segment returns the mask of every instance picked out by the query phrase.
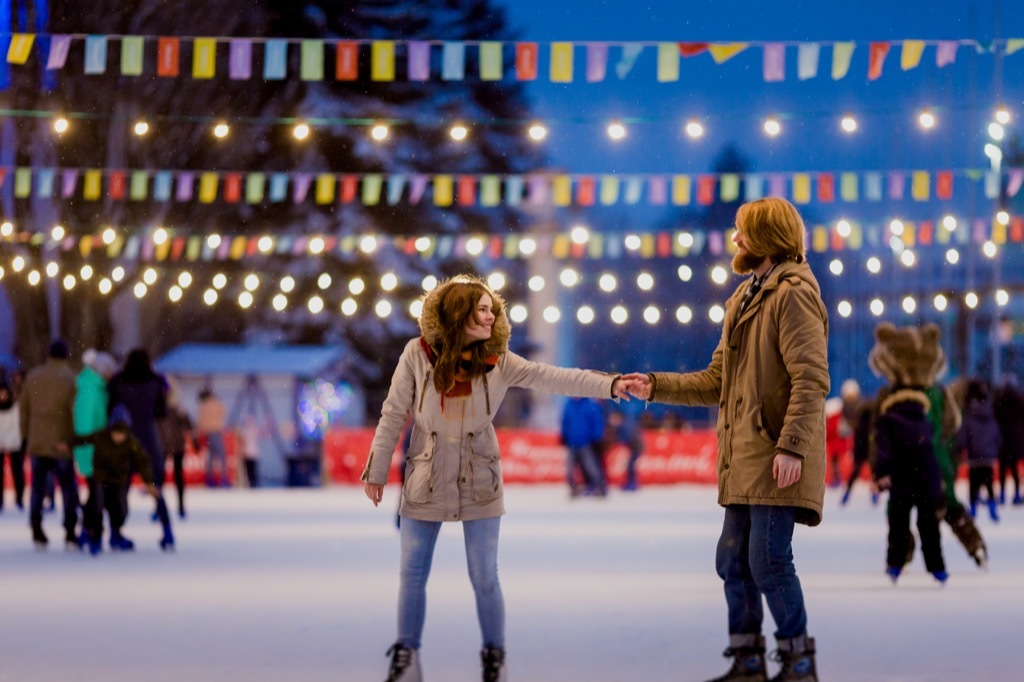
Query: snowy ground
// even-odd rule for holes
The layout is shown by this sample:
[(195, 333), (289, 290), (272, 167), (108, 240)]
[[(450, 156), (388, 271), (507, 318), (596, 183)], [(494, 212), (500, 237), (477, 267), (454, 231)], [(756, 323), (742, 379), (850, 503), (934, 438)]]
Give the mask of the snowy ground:
[[(169, 682), (233, 679), (246, 681), (373, 681), (385, 678), (385, 651), (394, 638), (397, 582), (397, 536), (393, 525), (394, 489), (388, 489), (383, 507), (375, 510), (356, 487), (323, 490), (189, 491), (189, 520), (176, 524), (178, 552), (166, 556), (157, 549), (158, 529), (148, 521), (149, 501), (133, 493), (134, 511), (126, 532), (140, 547), (135, 554), (90, 556), (32, 549), (25, 516), (8, 505), (0, 516), (0, 674), (2, 682), (83, 680)], [(725, 605), (712, 560), (721, 517), (709, 487), (649, 487), (632, 494), (615, 492), (606, 500), (569, 500), (561, 486), (510, 487), (499, 562), (508, 611), (508, 644), (511, 679), (525, 682), (703, 680), (724, 671)], [(875, 680), (909, 682), (1021, 679), (1020, 638), (1024, 591), (1024, 508), (1006, 508), (1000, 525), (980, 521), (992, 555), (991, 569), (979, 572), (946, 530), (943, 537), (951, 579), (942, 589), (924, 571), (919, 554), (897, 588), (883, 576), (884, 517), (862, 488), (846, 509), (831, 490), (823, 526), (797, 529), (795, 553), (809, 608), (811, 634), (818, 638), (820, 677), (828, 682)], [(479, 634), (461, 546), (461, 526), (447, 525), (439, 540), (429, 590), (428, 617), (422, 653), (426, 679), (435, 682), (478, 681)], [(52, 540), (62, 540), (58, 518), (49, 514), (44, 522)]]

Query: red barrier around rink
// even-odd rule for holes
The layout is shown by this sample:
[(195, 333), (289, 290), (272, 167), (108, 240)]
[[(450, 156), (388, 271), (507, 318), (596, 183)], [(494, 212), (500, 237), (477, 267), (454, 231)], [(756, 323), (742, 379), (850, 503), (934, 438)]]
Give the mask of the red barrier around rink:
[[(638, 463), (638, 476), (640, 484), (676, 483), (715, 483), (716, 442), (714, 432), (709, 430), (667, 432), (650, 430), (644, 434), (644, 452)], [(497, 429), (497, 435), (501, 452), (503, 476), (506, 483), (539, 483), (562, 482), (566, 480), (566, 448), (559, 443), (558, 434), (521, 429)], [(332, 430), (324, 440), (324, 479), (332, 483), (358, 483), (372, 441), (374, 430), (369, 428)], [(610, 483), (616, 485), (622, 482), (629, 454), (624, 445), (615, 445), (609, 449), (606, 460)], [(397, 456), (392, 460), (391, 481), (398, 481)]]

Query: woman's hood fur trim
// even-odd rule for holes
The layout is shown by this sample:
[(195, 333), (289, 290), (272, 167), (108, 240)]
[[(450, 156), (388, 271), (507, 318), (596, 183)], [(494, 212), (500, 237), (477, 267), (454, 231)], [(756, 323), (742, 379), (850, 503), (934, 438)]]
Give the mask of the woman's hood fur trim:
[(468, 278), (456, 277), (442, 283), (422, 297), (423, 304), (419, 324), (422, 336), (431, 346), (436, 347), (440, 345), (443, 334), (443, 327), (440, 320), (439, 307), (441, 298), (445, 291), (454, 286), (459, 286), (470, 280), (484, 285), (491, 297), (494, 304), (500, 304), (500, 314), (496, 314), (490, 339), (485, 344), (485, 350), (491, 354), (501, 355), (508, 351), (508, 346), (511, 333), (511, 329), (507, 316), (507, 307), (502, 297), (494, 292), (481, 281), (475, 278)]

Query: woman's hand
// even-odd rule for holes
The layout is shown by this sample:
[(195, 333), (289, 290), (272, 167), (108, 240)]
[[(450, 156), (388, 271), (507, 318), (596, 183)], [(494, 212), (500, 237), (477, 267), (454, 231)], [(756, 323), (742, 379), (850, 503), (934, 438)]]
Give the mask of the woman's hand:
[(646, 374), (640, 373), (630, 373), (620, 377), (616, 387), (619, 390), (624, 391), (636, 398), (644, 400), (650, 400), (652, 379)]
[(383, 485), (368, 483), (364, 483), (364, 491), (366, 495), (373, 503), (375, 507), (378, 506), (382, 499), (384, 486)]
[(773, 464), (773, 477), (777, 482), (779, 488), (785, 488), (799, 481), (802, 469), (802, 460), (798, 457), (781, 452), (777, 452)]

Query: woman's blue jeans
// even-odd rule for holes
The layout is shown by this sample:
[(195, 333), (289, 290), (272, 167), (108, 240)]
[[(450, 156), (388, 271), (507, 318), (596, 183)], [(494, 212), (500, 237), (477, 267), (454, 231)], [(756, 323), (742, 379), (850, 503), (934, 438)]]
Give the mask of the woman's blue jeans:
[[(414, 649), (420, 648), (426, 610), (426, 583), (429, 576), (434, 549), (442, 522), (429, 522), (402, 517), (400, 525), (401, 551), (400, 583), (398, 617), (398, 641), (404, 646)], [(463, 526), (469, 577), (475, 593), (478, 618), (484, 647), (504, 648), (505, 644), (505, 617), (504, 602), (497, 571), (497, 551), (501, 516), (463, 522)]]
[(716, 564), (718, 575), (723, 579), (728, 611), (729, 634), (761, 634), (763, 615), (762, 594), (777, 626), (776, 639), (788, 639), (806, 634), (807, 621), (802, 591), (793, 561), (792, 542), (796, 511), (795, 507), (759, 505), (727, 505), (723, 529), (717, 548)]

